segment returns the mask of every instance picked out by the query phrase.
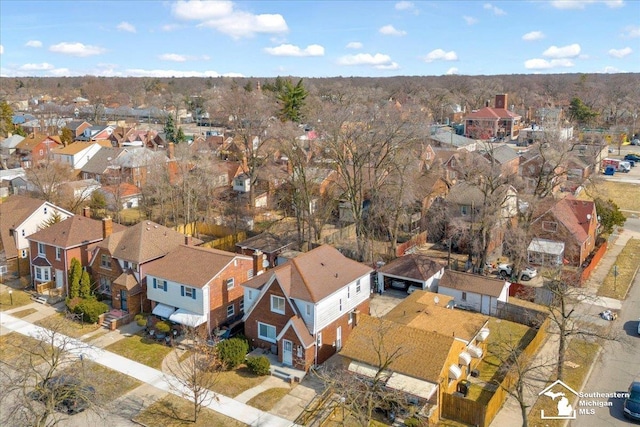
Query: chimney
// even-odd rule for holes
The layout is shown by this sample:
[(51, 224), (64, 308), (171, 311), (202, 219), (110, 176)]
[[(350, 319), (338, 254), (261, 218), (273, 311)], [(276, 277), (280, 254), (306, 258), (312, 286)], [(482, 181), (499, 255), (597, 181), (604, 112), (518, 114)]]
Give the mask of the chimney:
[(495, 108), (498, 109), (506, 109), (508, 104), (507, 103), (507, 94), (500, 94), (495, 96)]
[(113, 227), (113, 223), (111, 217), (107, 217), (102, 219), (102, 224), (103, 238), (106, 238), (112, 234)]
[(167, 152), (168, 150), (168, 156), (170, 160), (173, 160), (174, 158), (174, 151), (175, 147), (173, 142), (169, 142), (168, 145)]
[(188, 246), (192, 246), (193, 245), (192, 236), (190, 234), (186, 234), (188, 235), (185, 235), (185, 242), (184, 244)]
[(489, 107), (490, 105), (490, 104), (489, 100), (486, 100), (485, 103), (485, 107)]
[(91, 218), (91, 212), (90, 207), (87, 206), (83, 208), (82, 216), (87, 218)]

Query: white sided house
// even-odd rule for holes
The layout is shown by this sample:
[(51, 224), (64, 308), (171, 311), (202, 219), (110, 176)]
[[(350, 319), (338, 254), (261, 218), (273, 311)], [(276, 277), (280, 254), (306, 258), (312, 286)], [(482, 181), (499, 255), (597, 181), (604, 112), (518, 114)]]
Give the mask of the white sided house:
[(493, 316), (497, 315), (498, 305), (498, 300), (502, 303), (507, 303), (509, 298), (509, 292), (510, 282), (500, 279), (490, 278), (478, 275), (450, 270), (446, 270), (439, 284), (438, 293), (453, 297), (456, 306)]

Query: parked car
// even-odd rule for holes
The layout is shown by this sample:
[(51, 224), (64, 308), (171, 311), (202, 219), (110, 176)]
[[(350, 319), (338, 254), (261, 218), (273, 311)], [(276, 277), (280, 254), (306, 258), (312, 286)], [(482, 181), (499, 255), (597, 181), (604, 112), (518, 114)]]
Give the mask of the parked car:
[(631, 140), (631, 145), (640, 146), (640, 139), (636, 139), (638, 138)]
[[(532, 267), (528, 266), (523, 268), (520, 274), (520, 279), (527, 281), (537, 276), (537, 270)], [(513, 266), (508, 264), (498, 264), (498, 275), (504, 278), (511, 277), (512, 275), (512, 270)]]
[(640, 160), (640, 156), (636, 154), (626, 154), (624, 158), (626, 160), (630, 161), (639, 162)]
[(624, 400), (623, 409), (625, 417), (635, 420), (640, 421), (640, 381), (633, 381), (629, 387), (629, 396)]
[(95, 397), (95, 388), (84, 384), (78, 378), (68, 375), (59, 375), (39, 383), (37, 387), (30, 393), (30, 397), (41, 402), (53, 402), (57, 411), (69, 414), (75, 414), (83, 411), (89, 408), (91, 402)]
[(638, 321), (638, 326), (637, 330), (639, 336), (640, 334), (640, 318)]

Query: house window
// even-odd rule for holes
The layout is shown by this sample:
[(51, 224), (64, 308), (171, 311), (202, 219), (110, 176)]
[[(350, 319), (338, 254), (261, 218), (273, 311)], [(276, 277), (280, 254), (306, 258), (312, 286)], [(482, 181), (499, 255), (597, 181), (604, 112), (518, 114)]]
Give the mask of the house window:
[(347, 289), (347, 299), (350, 299), (350, 287), (348, 284)]
[(466, 301), (467, 299), (467, 294), (466, 292), (462, 292), (462, 296), (461, 297), (462, 301)]
[(132, 270), (137, 272), (138, 270), (138, 264), (136, 263), (131, 263), (131, 266)]
[(101, 267), (109, 269), (111, 268), (111, 257), (108, 255), (104, 254), (102, 255), (101, 256)]
[(165, 280), (163, 280), (160, 285), (162, 289), (166, 292), (168, 288), (167, 283), (167, 281)]
[(311, 316), (311, 304), (306, 304), (306, 314), (307, 316)]
[(318, 332), (316, 338), (316, 345), (319, 349), (322, 345), (322, 333), (320, 332)]
[(260, 339), (274, 343), (276, 343), (276, 330), (275, 326), (270, 325), (258, 322), (258, 331), (259, 335), (258, 336)]
[(181, 286), (181, 292), (182, 296), (183, 296), (194, 299), (196, 298), (196, 289), (194, 288), (189, 287)]
[(39, 155), (42, 156), (43, 156), (44, 152), (44, 150), (42, 149), (39, 150)]
[(343, 308), (342, 303), (342, 299), (339, 299), (339, 310), (341, 313)]
[(239, 312), (243, 313), (244, 311), (244, 299), (240, 299), (239, 302)]
[(57, 247), (56, 250), (56, 260), (61, 260), (62, 254), (62, 248)]
[(233, 304), (228, 306), (227, 307), (227, 317), (230, 317), (234, 316), (235, 313), (235, 309)]
[[(166, 293), (167, 289), (167, 281), (165, 280), (159, 280), (155, 278), (153, 278), (153, 288), (157, 289), (161, 289), (165, 291)], [(184, 286), (183, 289), (184, 291)], [(183, 295), (184, 297), (184, 292)]]
[(21, 258), (27, 258), (27, 251), (26, 249), (22, 249), (21, 254)]
[(35, 267), (35, 272), (37, 281), (47, 282), (51, 280), (50, 269), (50, 267)]
[(48, 212), (48, 208), (45, 206), (43, 210), (44, 214), (46, 215)]
[(247, 272), (247, 276), (249, 280), (250, 279), (254, 276), (254, 272), (253, 269), (249, 269)]
[(226, 286), (227, 290), (233, 289), (234, 287), (234, 278), (229, 278), (227, 279), (226, 280)]
[(127, 261), (123, 261), (123, 267), (125, 270), (129, 268), (129, 262)]
[(460, 207), (460, 211), (463, 216), (465, 216), (469, 215), (471, 206), (467, 205), (463, 205)]
[(285, 314), (285, 298), (274, 295), (271, 295), (271, 311), (277, 313), (281, 314)]
[(22, 238), (23, 237), (27, 236), (26, 235), (26, 232), (23, 228), (21, 231)]
[(552, 221), (543, 221), (542, 224), (542, 229), (546, 231), (552, 232), (556, 232), (557, 230), (557, 223)]
[(103, 294), (111, 294), (111, 281), (109, 278), (105, 277), (100, 277), (99, 282), (99, 292)]
[(361, 279), (358, 279), (356, 283), (356, 294), (359, 294), (361, 291)]
[(42, 243), (38, 243), (38, 255), (40, 255), (44, 256), (45, 254), (45, 245)]
[(348, 324), (352, 324), (355, 317), (355, 312), (353, 311), (348, 313)]
[(248, 291), (248, 297), (250, 301), (253, 297), (253, 291), (251, 290)]

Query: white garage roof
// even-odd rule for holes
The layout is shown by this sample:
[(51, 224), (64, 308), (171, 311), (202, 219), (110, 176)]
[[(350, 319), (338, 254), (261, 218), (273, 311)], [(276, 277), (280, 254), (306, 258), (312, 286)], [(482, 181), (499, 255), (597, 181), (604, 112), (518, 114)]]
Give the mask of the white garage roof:
[(555, 255), (563, 255), (565, 248), (565, 244), (562, 242), (553, 241), (539, 238), (534, 238), (528, 247), (528, 251), (532, 252), (548, 254)]

